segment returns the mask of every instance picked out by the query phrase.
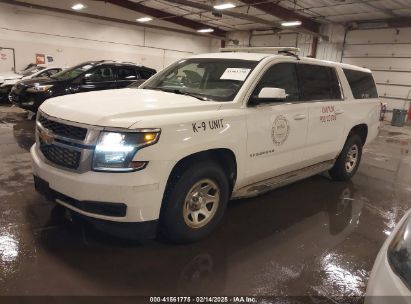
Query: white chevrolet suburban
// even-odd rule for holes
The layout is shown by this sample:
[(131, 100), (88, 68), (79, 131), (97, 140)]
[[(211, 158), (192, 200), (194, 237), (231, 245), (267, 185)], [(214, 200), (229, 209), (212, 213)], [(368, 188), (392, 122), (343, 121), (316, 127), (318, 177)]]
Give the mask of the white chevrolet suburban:
[(360, 163), (363, 146), (373, 140), (378, 132), (380, 107), (376, 87), (370, 70), (344, 64), (298, 57), (294, 48), (256, 48), (198, 55), (178, 61), (144, 82), (140, 87), (63, 96), (50, 99), (40, 106), (36, 126), (36, 142), (31, 151), (36, 189), (58, 203), (94, 221), (120, 222), (145, 236), (153, 236), (159, 233), (174, 241), (183, 242), (195, 241), (209, 234), (222, 219), (229, 199), (252, 197), (289, 183), (326, 171), (336, 180), (347, 180), (355, 174)]

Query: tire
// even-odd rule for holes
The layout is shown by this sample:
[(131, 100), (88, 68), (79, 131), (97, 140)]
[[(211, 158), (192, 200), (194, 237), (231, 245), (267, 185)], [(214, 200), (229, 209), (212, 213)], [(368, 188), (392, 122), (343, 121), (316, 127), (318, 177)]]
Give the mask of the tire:
[[(209, 235), (216, 227), (224, 215), (229, 197), (229, 183), (226, 175), (219, 165), (211, 161), (202, 161), (202, 162), (192, 165), (180, 173), (171, 177), (164, 196), (162, 209), (160, 219), (160, 232), (162, 236), (171, 241), (179, 243), (185, 243), (197, 241)], [(205, 215), (207, 211), (209, 212), (207, 216)], [(214, 203), (209, 202), (213, 199)]]
[[(329, 173), (332, 179), (338, 181), (342, 181), (351, 179), (355, 174), (358, 169), (361, 160), (362, 154), (362, 148), (363, 144), (361, 139), (359, 135), (355, 134), (351, 134), (347, 139), (345, 144), (332, 169), (329, 170)], [(348, 165), (348, 159), (351, 154), (351, 160)]]

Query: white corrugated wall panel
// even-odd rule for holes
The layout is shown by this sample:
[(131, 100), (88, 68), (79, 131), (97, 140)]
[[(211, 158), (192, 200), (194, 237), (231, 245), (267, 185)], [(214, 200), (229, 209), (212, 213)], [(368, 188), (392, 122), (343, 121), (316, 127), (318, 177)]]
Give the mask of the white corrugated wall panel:
[(391, 110), (395, 108), (408, 109), (411, 98), (411, 28), (390, 28), (388, 29), (378, 29), (354, 30), (347, 33), (343, 56), (343, 62), (368, 68), (373, 70), (374, 77), (377, 84), (377, 88), (382, 101), (387, 103), (388, 109)]
[(349, 58), (345, 57), (343, 62), (347, 63), (376, 70), (394, 70), (411, 71), (411, 58), (378, 58), (378, 61), (374, 58), (366, 58), (362, 57), (358, 58)]
[(268, 46), (272, 47), (289, 46), (293, 47), (296, 46), (300, 48), (300, 56), (308, 56), (311, 52), (312, 36), (310, 35), (294, 33), (288, 34), (277, 34), (257, 35), (253, 35), (250, 40), (250, 46)]
[(398, 30), (394, 28), (390, 28), (386, 29), (377, 29), (359, 30), (351, 31), (348, 33), (346, 42), (353, 44), (376, 43), (397, 43), (399, 42), (406, 43), (404, 42), (411, 43), (411, 28), (402, 28)]
[(319, 43), (317, 49), (317, 54), (316, 58), (326, 60), (338, 62), (340, 62), (342, 54), (342, 44), (328, 43), (322, 42), (324, 43)]
[(257, 46), (255, 47), (264, 46), (296, 46), (297, 38), (297, 34), (292, 33), (294, 34), (273, 35), (275, 34), (259, 35), (253, 35), (250, 42), (251, 46)]

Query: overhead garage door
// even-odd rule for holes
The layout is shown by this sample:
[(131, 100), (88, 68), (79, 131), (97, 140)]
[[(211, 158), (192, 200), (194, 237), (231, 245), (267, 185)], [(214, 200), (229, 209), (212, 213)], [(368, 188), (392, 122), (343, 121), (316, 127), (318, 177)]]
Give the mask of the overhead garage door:
[(411, 98), (411, 28), (388, 29), (378, 29), (356, 30), (347, 32), (346, 42), (343, 55), (343, 62), (369, 68), (373, 71), (379, 94), (382, 101), (388, 103), (388, 109), (398, 108), (403, 109), (408, 109)]

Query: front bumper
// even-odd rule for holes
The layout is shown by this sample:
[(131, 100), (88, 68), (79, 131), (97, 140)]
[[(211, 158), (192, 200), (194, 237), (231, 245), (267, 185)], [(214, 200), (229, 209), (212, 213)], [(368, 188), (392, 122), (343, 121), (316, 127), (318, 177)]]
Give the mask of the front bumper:
[(9, 100), (9, 98), (8, 97), (11, 90), (12, 86), (0, 86), (0, 102), (8, 102)]
[[(82, 214), (76, 213), (71, 216), (72, 219), (84, 220), (91, 223), (95, 228), (113, 236), (122, 238), (143, 240), (156, 238), (157, 234), (158, 220), (139, 222), (116, 222), (98, 219), (96, 218), (91, 218)], [(127, 210), (125, 204), (117, 204), (102, 202), (81, 202), (57, 192), (49, 187), (49, 183), (34, 175), (35, 188), (37, 191), (53, 202), (63, 201), (71, 205), (84, 211), (88, 211), (92, 213), (96, 212), (99, 214), (105, 213), (114, 216), (118, 216)]]
[[(89, 171), (84, 173), (72, 172), (54, 167), (45, 162), (34, 144), (31, 153), (33, 168), (33, 174), (38, 178), (46, 183), (52, 194), (50, 197), (58, 203), (82, 215), (92, 218), (116, 222), (140, 222), (153, 221), (159, 218), (162, 199), (168, 175), (174, 163), (166, 161), (152, 162), (142, 171), (123, 173), (113, 173)], [(101, 211), (105, 203), (108, 210), (114, 210), (114, 213)]]
[(48, 92), (44, 92), (32, 93), (25, 91), (23, 91), (19, 93), (14, 93), (13, 88), (8, 96), (10, 102), (15, 105), (23, 109), (28, 110), (33, 112), (37, 112), (38, 109), (43, 102), (47, 99), (51, 97)]

